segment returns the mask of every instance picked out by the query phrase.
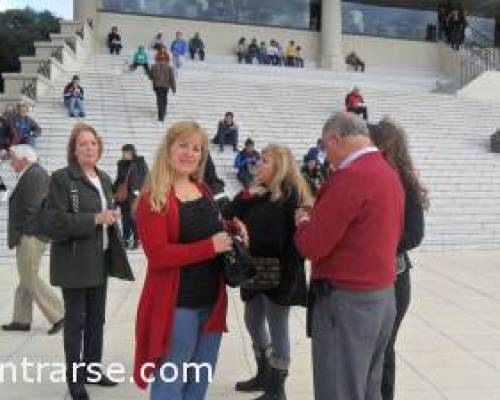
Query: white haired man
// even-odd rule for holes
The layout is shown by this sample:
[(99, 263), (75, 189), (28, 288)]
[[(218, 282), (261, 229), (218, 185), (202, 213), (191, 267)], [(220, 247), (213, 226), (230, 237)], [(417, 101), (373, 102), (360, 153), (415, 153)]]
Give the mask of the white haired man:
[(310, 213), (303, 209), (297, 212), (297, 230), (295, 238), (297, 247), (302, 256), (311, 260), (310, 332), (312, 339), (314, 390), (316, 400), (382, 400), (381, 387), (384, 355), (393, 327), (395, 315), (395, 303), (394, 284), (396, 276), (396, 251), (402, 232), (404, 217), (404, 192), (397, 172), (391, 167), (377, 148), (373, 146), (365, 122), (355, 115), (340, 111), (324, 124), (322, 140), (329, 163), (335, 167), (335, 171), (320, 189), (314, 207)]
[(16, 248), (16, 258), (19, 277), (19, 283), (15, 292), (14, 310), (12, 322), (1, 327), (3, 331), (30, 331), (33, 318), (33, 303), (35, 302), (51, 325), (48, 334), (54, 334), (60, 331), (63, 326), (64, 309), (61, 301), (50, 286), (40, 278), (38, 274), (41, 263), (41, 259), (47, 244), (38, 237), (38, 227), (36, 221), (36, 216), (43, 200), (47, 196), (49, 184), (49, 176), (47, 172), (38, 162), (37, 154), (30, 145), (17, 145), (10, 148), (10, 165), (18, 175), (17, 182), (9, 198), (8, 239), (8, 245), (9, 249)]

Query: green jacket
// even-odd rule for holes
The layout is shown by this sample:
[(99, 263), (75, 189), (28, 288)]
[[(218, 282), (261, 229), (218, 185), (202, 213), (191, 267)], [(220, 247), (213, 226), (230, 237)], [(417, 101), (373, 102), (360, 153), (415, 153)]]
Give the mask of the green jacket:
[[(64, 288), (83, 288), (100, 286), (106, 283), (108, 277), (114, 277), (130, 281), (134, 280), (124, 247), (120, 231), (117, 224), (108, 227), (109, 246), (107, 252), (103, 251), (103, 233), (102, 226), (95, 225), (95, 215), (101, 211), (101, 201), (97, 189), (88, 179), (78, 164), (73, 164), (67, 167), (54, 172), (51, 177), (48, 198), (48, 227), (51, 237), (60, 238), (52, 242), (50, 257), (50, 279), (52, 285)], [(112, 204), (112, 183), (108, 175), (101, 171), (97, 170), (108, 204)], [(76, 189), (77, 194), (71, 194), (71, 189)], [(79, 204), (75, 206), (75, 200)]]
[(138, 51), (134, 54), (133, 61), (133, 62), (139, 65), (149, 64), (148, 63), (148, 55), (143, 51)]

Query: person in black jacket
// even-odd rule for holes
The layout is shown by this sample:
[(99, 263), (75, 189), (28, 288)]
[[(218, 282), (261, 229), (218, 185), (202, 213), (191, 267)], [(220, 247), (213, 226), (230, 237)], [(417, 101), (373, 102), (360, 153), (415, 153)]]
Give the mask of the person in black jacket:
[[(262, 150), (263, 158), (257, 169), (256, 185), (239, 193), (228, 208), (227, 217), (238, 217), (246, 226), (249, 234), (250, 252), (258, 264), (266, 260), (272, 260), (278, 267), (279, 272), (269, 284), (267, 289), (249, 286), (242, 288), (241, 293), (245, 306), (245, 323), (251, 337), (257, 365), (257, 375), (249, 380), (236, 383), (235, 389), (242, 392), (265, 391), (259, 400), (286, 400), (284, 384), (290, 363), (290, 343), (288, 327), (290, 306), (306, 306), (306, 279), (303, 260), (299, 256), (294, 243), (295, 224), (294, 219), (296, 208), (303, 206), (310, 206), (312, 202), (306, 183), (302, 177), (291, 152), (287, 147), (271, 145)], [(270, 329), (266, 328), (266, 321)]]
[(401, 127), (389, 118), (384, 118), (376, 125), (370, 125), (370, 131), (373, 142), (377, 146), (394, 168), (398, 171), (406, 193), (404, 226), (403, 235), (398, 247), (396, 267), (397, 271), (397, 279), (395, 285), (396, 307), (396, 317), (391, 338), (386, 349), (382, 385), (382, 394), (383, 400), (390, 400), (394, 399), (395, 383), (395, 344), (398, 332), (409, 305), (411, 296), (410, 275), (411, 262), (407, 252), (419, 246), (424, 236), (424, 209), (428, 208), (429, 204), (427, 191), (420, 182), (408, 149), (405, 132)]
[(224, 144), (230, 144), (233, 148), (233, 152), (238, 152), (238, 126), (234, 120), (234, 114), (230, 111), (226, 113), (224, 119), (219, 121), (216, 135), (213, 139), (212, 142), (219, 145), (220, 152), (224, 152)]
[(122, 47), (121, 41), (121, 37), (118, 32), (118, 28), (116, 26), (112, 27), (111, 32), (108, 34), (107, 43), (110, 53), (111, 54), (115, 54), (119, 55)]
[(115, 197), (120, 184), (126, 184), (127, 190), (127, 199), (124, 201), (117, 201), (118, 206), (120, 207), (122, 220), (123, 237), (125, 242), (125, 247), (134, 250), (138, 248), (138, 237), (136, 225), (132, 213), (133, 203), (138, 196), (148, 172), (148, 167), (144, 157), (137, 155), (137, 150), (133, 144), (125, 144), (122, 148), (122, 159), (117, 162), (117, 177), (113, 185), (113, 192)]

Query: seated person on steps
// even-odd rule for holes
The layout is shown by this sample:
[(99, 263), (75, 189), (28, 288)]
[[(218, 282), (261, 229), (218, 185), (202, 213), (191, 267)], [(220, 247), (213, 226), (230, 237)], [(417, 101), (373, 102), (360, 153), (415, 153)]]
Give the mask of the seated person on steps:
[(363, 96), (361, 95), (359, 87), (355, 86), (351, 92), (346, 96), (345, 101), (346, 111), (359, 115), (362, 115), (364, 120), (368, 120), (368, 113), (367, 106), (364, 102)]
[(70, 117), (85, 117), (84, 98), (84, 91), (80, 84), (78, 75), (74, 75), (71, 82), (67, 84), (64, 90), (64, 104), (69, 111)]
[(232, 145), (234, 153), (238, 151), (238, 127), (234, 120), (234, 114), (231, 112), (227, 112), (224, 119), (219, 121), (216, 135), (212, 141), (215, 144), (219, 144), (220, 153), (224, 151), (224, 145), (228, 144)]
[(255, 149), (254, 141), (249, 137), (245, 142), (243, 150), (238, 153), (235, 159), (234, 166), (238, 171), (237, 176), (238, 181), (246, 188), (250, 186), (254, 178), (255, 172), (255, 168), (257, 164), (260, 159), (260, 155)]

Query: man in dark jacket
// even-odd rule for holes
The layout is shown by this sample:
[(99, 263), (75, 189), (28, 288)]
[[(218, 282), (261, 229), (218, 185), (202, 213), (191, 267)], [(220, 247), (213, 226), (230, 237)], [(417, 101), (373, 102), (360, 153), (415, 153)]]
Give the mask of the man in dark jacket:
[(117, 177), (113, 185), (113, 192), (115, 196), (120, 185), (126, 185), (127, 191), (127, 199), (124, 201), (117, 201), (118, 206), (120, 207), (122, 219), (123, 238), (125, 242), (125, 248), (129, 247), (133, 250), (137, 249), (138, 245), (138, 237), (136, 225), (132, 215), (132, 208), (135, 201), (138, 196), (148, 172), (148, 167), (144, 157), (137, 155), (137, 150), (133, 144), (125, 144), (122, 148), (122, 159), (118, 161), (117, 168)]
[(237, 174), (237, 178), (239, 182), (244, 186), (242, 187), (248, 188), (252, 182), (254, 178), (254, 170), (260, 158), (259, 152), (255, 150), (255, 146), (254, 141), (249, 137), (245, 142), (243, 150), (238, 153), (235, 159), (234, 163), (234, 167), (238, 170)]
[(200, 59), (200, 61), (204, 61), (205, 55), (205, 48), (203, 40), (201, 38), (199, 32), (195, 33), (194, 37), (190, 39), (189, 44), (189, 51), (191, 59), (193, 60), (195, 59), (195, 55), (198, 54)]
[(160, 58), (151, 68), (149, 76), (152, 82), (154, 91), (155, 91), (157, 99), (158, 117), (158, 121), (164, 122), (167, 110), (167, 100), (169, 88), (173, 90), (172, 91), (175, 95), (176, 89), (176, 84), (175, 73), (172, 67), (168, 64), (167, 60)]
[(119, 55), (122, 47), (121, 41), (121, 37), (118, 32), (118, 28), (116, 26), (112, 27), (111, 31), (108, 35), (107, 43), (110, 51), (110, 54), (115, 54)]
[(213, 143), (218, 143), (219, 145), (220, 152), (224, 152), (224, 145), (228, 144), (232, 145), (234, 153), (238, 151), (238, 127), (234, 120), (234, 114), (231, 112), (226, 112), (224, 119), (219, 121), (218, 126), (217, 133), (213, 140)]
[(36, 221), (36, 215), (43, 200), (47, 196), (49, 177), (45, 169), (37, 163), (37, 155), (30, 145), (20, 145), (10, 148), (11, 166), (18, 175), (18, 180), (9, 200), (8, 239), (8, 245), (10, 249), (16, 248), (16, 260), (20, 281), (15, 294), (14, 310), (12, 322), (1, 327), (6, 331), (29, 331), (33, 317), (33, 302), (35, 302), (52, 326), (48, 333), (55, 334), (62, 328), (64, 311), (62, 303), (50, 286), (38, 276), (42, 256), (47, 245), (38, 236), (38, 227)]

